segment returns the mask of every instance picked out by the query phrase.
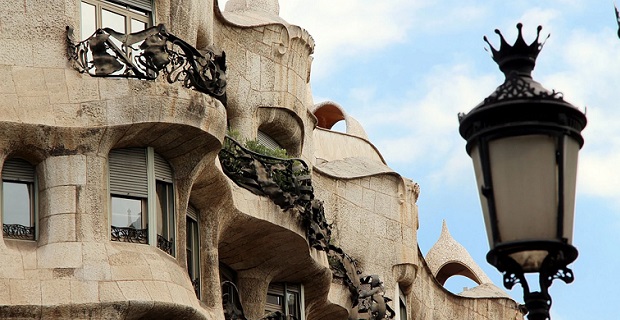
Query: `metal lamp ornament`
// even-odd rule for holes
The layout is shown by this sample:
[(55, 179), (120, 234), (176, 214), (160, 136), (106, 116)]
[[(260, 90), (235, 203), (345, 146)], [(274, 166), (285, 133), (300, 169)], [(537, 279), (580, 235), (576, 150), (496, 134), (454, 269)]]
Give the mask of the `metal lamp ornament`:
[[(499, 30), (495, 30), (501, 41), (499, 50), (495, 49), (485, 36), (484, 40), (489, 44), (492, 56), (505, 76), (505, 81), (486, 99), (467, 114), (459, 114), (461, 136), (467, 141), (466, 150), (472, 158), (491, 251), (487, 255), (487, 261), (504, 274), (504, 286), (509, 289), (519, 282), (523, 288), (525, 304), (529, 312), (528, 320), (548, 319), (551, 302), (548, 289), (554, 279), (560, 279), (567, 283), (574, 281), (573, 272), (566, 266), (577, 258), (578, 252), (572, 244), (572, 238), (578, 153), (584, 142), (581, 132), (587, 124), (586, 115), (564, 100), (561, 93), (547, 90), (531, 76), (538, 55), (545, 41), (539, 42), (541, 27), (537, 27), (537, 38), (529, 46), (523, 38), (520, 22), (517, 26), (518, 37), (512, 46), (507, 43)], [(539, 273), (540, 291), (531, 291), (525, 277), (525, 273)]]

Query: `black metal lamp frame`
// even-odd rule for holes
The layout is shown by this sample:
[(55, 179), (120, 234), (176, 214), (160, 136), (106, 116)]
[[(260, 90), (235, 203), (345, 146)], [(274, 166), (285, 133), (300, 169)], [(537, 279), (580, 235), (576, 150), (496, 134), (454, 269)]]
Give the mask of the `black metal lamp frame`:
[[(564, 143), (568, 138), (576, 141), (581, 149), (584, 142), (581, 132), (588, 123), (584, 114), (568, 102), (564, 101), (561, 93), (544, 89), (540, 84), (532, 79), (531, 73), (535, 66), (536, 59), (545, 42), (539, 42), (541, 27), (537, 27), (537, 36), (534, 42), (527, 44), (522, 37), (522, 26), (519, 22), (517, 26), (519, 33), (513, 46), (507, 43), (499, 30), (494, 31), (500, 36), (501, 44), (497, 51), (485, 36), (494, 60), (506, 77), (505, 82), (480, 104), (467, 114), (459, 114), (460, 123), (459, 132), (467, 142), (466, 151), (473, 157), (479, 157), (482, 171), (481, 193), (486, 199), (492, 246), (486, 260), (503, 273), (504, 286), (510, 290), (517, 282), (523, 286), (525, 304), (528, 311), (530, 320), (548, 320), (551, 300), (548, 290), (554, 279), (559, 279), (570, 284), (574, 279), (573, 272), (566, 266), (577, 258), (577, 249), (570, 244), (565, 233), (564, 219), (566, 214), (564, 205), (565, 199), (564, 181), (565, 169), (564, 165), (565, 153)], [(556, 236), (552, 238), (508, 242), (503, 239), (499, 229), (490, 158), (489, 142), (498, 139), (529, 135), (546, 135), (555, 139), (555, 157), (558, 180)], [(529, 251), (539, 251), (548, 253), (540, 265), (524, 266), (511, 257), (514, 254)], [(540, 291), (531, 291), (525, 277), (525, 273), (539, 273)], [(478, 146), (478, 154), (471, 154), (473, 146)]]
[[(517, 282), (523, 287), (525, 307), (529, 310), (528, 320), (548, 320), (551, 300), (548, 290), (555, 278), (570, 284), (574, 279), (573, 272), (566, 266), (577, 258), (578, 253), (576, 248), (568, 243), (564, 234), (564, 139), (575, 139), (581, 147), (584, 142), (580, 132), (585, 126), (585, 116), (579, 111), (562, 100), (530, 101), (517, 99), (488, 105), (461, 117), (461, 132), (467, 140), (466, 150), (470, 153), (474, 145), (478, 145), (483, 177), (483, 184), (480, 191), (487, 200), (492, 239), (494, 246), (487, 255), (487, 261), (503, 273), (504, 286), (510, 290)], [(557, 170), (558, 174), (557, 241), (539, 241), (503, 242), (499, 231), (489, 151), (489, 141), (514, 136), (535, 135), (555, 136)], [(514, 253), (534, 250), (549, 252), (538, 271), (527, 271), (509, 255)], [(539, 272), (540, 291), (532, 292), (525, 277), (527, 272)]]
[[(521, 284), (524, 292), (524, 300), (528, 313), (528, 320), (545, 320), (549, 319), (549, 312), (552, 301), (551, 297), (548, 292), (553, 280), (559, 279), (568, 284), (574, 281), (574, 276), (572, 270), (566, 266), (577, 258), (578, 253), (575, 247), (566, 243), (550, 241), (533, 241), (531, 242), (522, 242), (498, 245), (487, 254), (487, 261), (503, 273), (503, 282), (505, 287), (510, 290), (516, 283)], [(510, 254), (526, 250), (543, 250), (548, 252), (547, 256), (543, 261), (539, 271), (538, 269), (540, 291), (531, 291), (525, 276), (525, 272), (520, 264), (511, 258)]]

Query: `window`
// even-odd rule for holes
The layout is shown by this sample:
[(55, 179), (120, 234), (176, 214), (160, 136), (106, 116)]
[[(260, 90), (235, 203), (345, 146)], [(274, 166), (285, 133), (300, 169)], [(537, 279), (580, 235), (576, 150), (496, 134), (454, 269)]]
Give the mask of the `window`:
[(303, 292), (303, 286), (299, 284), (283, 283), (271, 283), (269, 286), (265, 307), (265, 313), (268, 314), (279, 313), (283, 314), (291, 319), (300, 320), (304, 319), (305, 309), (304, 311)]
[(222, 301), (225, 317), (225, 319), (244, 319), (244, 315), (243, 308), (240, 302), (239, 295), (236, 284), (237, 282), (237, 274), (233, 269), (221, 262), (219, 264), (219, 271), (222, 294)]
[(153, 4), (151, 0), (81, 0), (81, 35), (82, 39), (86, 39), (91, 35), (99, 28), (108, 27), (120, 33), (134, 33), (148, 28), (152, 23), (152, 18)]
[(35, 186), (36, 182), (34, 166), (22, 159), (16, 158), (12, 158), (5, 161), (2, 171), (2, 214), (3, 232), (4, 238), (22, 239), (31, 240), (35, 240), (35, 223), (36, 219), (35, 200)]
[[(169, 254), (174, 255), (175, 220), (174, 191), (172, 181), (172, 171), (167, 161), (157, 154), (150, 148), (131, 148), (111, 150), (109, 156), (109, 182), (111, 201), (111, 240), (115, 241), (156, 244), (161, 249)], [(151, 231), (148, 225), (155, 226)]]
[(186, 218), (186, 252), (188, 273), (192, 282), (197, 297), (200, 298), (200, 276), (199, 243), (199, 232), (197, 214), (196, 209), (190, 205), (188, 208)]
[(399, 314), (400, 320), (408, 320), (407, 314), (406, 299), (405, 295), (404, 294), (400, 288), (399, 289)]
[(157, 246), (170, 254), (174, 256), (174, 237), (175, 231), (174, 208), (174, 196), (172, 180), (172, 171), (167, 161), (157, 154), (153, 152), (154, 171), (157, 201), (156, 202), (157, 234)]
[(257, 131), (257, 141), (266, 147), (273, 150), (276, 149), (284, 149), (277, 141), (263, 131), (259, 130), (260, 131)]

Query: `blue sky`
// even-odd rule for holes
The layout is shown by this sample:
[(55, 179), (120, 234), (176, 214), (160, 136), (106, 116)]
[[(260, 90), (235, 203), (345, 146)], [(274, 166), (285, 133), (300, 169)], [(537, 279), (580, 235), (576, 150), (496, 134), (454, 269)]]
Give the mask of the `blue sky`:
[[(620, 283), (620, 273), (615, 270), (620, 263), (620, 171), (616, 168), (620, 161), (620, 46), (612, 1), (559, 0), (539, 1), (510, 1), (356, 0), (280, 0), (280, 15), (289, 22), (306, 28), (316, 41), (312, 79), (314, 103), (330, 100), (337, 102), (364, 126), (371, 140), (382, 153), (391, 168), (420, 184), (418, 242), (425, 254), (439, 237), (442, 219), (446, 220), (453, 237), (463, 244), (487, 274), (501, 287), (501, 275), (484, 260), (488, 247), (470, 159), (465, 150), (465, 143), (458, 133), (457, 113), (469, 111), (502, 83), (503, 76), (487, 52), (482, 38), (485, 34), (497, 47), (500, 41), (493, 31), (498, 27), (511, 43), (516, 37), (516, 24), (522, 21), (525, 38), (528, 43), (534, 39), (537, 25), (543, 25), (542, 35), (551, 34), (540, 55), (533, 77), (547, 88), (563, 92), (565, 99), (587, 113), (589, 123), (584, 133), (586, 141), (580, 155), (574, 242), (581, 255), (572, 266), (576, 279), (570, 286), (556, 280), (551, 288), (553, 320), (599, 319), (618, 319), (616, 308), (620, 301), (616, 283)], [(448, 283), (454, 292), (472, 284), (456, 280)], [(518, 286), (509, 292), (516, 300), (522, 300), (522, 289)]]

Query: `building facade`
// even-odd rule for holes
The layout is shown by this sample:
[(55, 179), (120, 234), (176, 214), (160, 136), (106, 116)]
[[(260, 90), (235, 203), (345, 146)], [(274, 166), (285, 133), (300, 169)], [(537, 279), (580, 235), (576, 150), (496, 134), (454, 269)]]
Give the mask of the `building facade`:
[[(229, 0), (223, 9), (214, 0), (65, 0), (33, 1), (9, 0), (0, 11), (0, 160), (2, 171), (2, 238), (0, 242), (0, 319), (523, 319), (518, 304), (496, 289), (463, 252), (446, 231), (426, 261), (417, 247), (419, 185), (391, 170), (366, 135), (362, 126), (334, 101), (314, 102), (309, 82), (314, 41), (307, 31), (279, 18), (278, 0)], [(459, 295), (452, 294), (441, 285), (452, 275), (467, 275), (482, 286)], [(337, 121), (346, 121), (346, 133), (329, 130)]]

